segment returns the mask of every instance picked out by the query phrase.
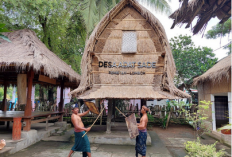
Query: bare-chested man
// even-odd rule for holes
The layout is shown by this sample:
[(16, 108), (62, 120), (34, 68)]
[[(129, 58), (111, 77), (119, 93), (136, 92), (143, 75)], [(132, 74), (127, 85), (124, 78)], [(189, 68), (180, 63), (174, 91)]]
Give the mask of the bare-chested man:
[(148, 120), (147, 113), (149, 110), (146, 106), (142, 106), (141, 112), (142, 114), (142, 116), (140, 120), (140, 123), (137, 123), (138, 128), (139, 132), (139, 134), (136, 138), (136, 144), (135, 148), (136, 152), (136, 157), (138, 157), (138, 154), (140, 154), (144, 157), (146, 156), (146, 148), (147, 132), (147, 126)]
[(88, 138), (86, 134), (82, 139), (82, 135), (86, 132), (90, 131), (91, 128), (84, 128), (84, 125), (81, 119), (82, 116), (86, 115), (89, 111), (89, 110), (83, 113), (77, 113), (79, 112), (79, 108), (75, 107), (72, 107), (72, 113), (71, 120), (74, 126), (75, 142), (74, 146), (72, 148), (69, 153), (68, 157), (70, 157), (73, 152), (76, 151), (83, 152), (83, 157), (91, 157), (90, 144)]

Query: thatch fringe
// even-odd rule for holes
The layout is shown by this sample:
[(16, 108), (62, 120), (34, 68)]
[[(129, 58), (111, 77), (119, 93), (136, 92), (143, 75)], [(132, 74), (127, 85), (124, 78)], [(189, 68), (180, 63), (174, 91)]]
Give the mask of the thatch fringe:
[(172, 14), (168, 16), (174, 20), (172, 27), (171, 25), (171, 29), (175, 27), (175, 25), (181, 25), (186, 23), (187, 24), (185, 28), (189, 28), (193, 21), (195, 17), (199, 17), (198, 18), (196, 25), (192, 28), (193, 34), (196, 34), (204, 31), (207, 25), (208, 21), (212, 18), (216, 16), (221, 20), (220, 23), (221, 24), (228, 20), (231, 16), (231, 0), (212, 0), (208, 1), (202, 0), (191, 0), (189, 3), (188, 0), (184, 0), (181, 7)]
[[(125, 8), (126, 5), (130, 5), (132, 7), (140, 13), (141, 18), (138, 17), (138, 19), (146, 19), (146, 22), (150, 24), (146, 26), (148, 29), (151, 28), (158, 34), (158, 40), (162, 45), (162, 47), (150, 47), (154, 44), (150, 38), (147, 38), (148, 34), (143, 32), (144, 33), (137, 32), (138, 40), (139, 41), (138, 46), (138, 51), (143, 53), (147, 53), (148, 49), (156, 51), (156, 50), (161, 51), (166, 51), (165, 58), (165, 63), (164, 70), (167, 73), (163, 77), (163, 82), (168, 82), (167, 87), (165, 90), (175, 97), (174, 94), (177, 97), (191, 97), (182, 91), (178, 90), (175, 86), (173, 82), (174, 75), (176, 70), (170, 46), (164, 29), (162, 25), (156, 17), (150, 12), (142, 6), (135, 0), (123, 0), (117, 4), (113, 9), (106, 14), (98, 24), (93, 31), (86, 44), (81, 64), (82, 70), (81, 82), (78, 88), (69, 93), (72, 95), (79, 95), (84, 92), (88, 89), (92, 88), (92, 78), (88, 75), (91, 71), (91, 67), (90, 54), (89, 52), (93, 52), (95, 44), (102, 41), (97, 39), (103, 36), (108, 39), (107, 40), (103, 51), (103, 47), (101, 45), (102, 53), (107, 53), (111, 52), (112, 53), (119, 52), (121, 48), (121, 41), (120, 39), (122, 34), (114, 30), (112, 34), (110, 32), (104, 31), (106, 27), (107, 25), (112, 28), (115, 28), (115, 21), (112, 22), (112, 19), (126, 19), (131, 15), (123, 14), (119, 14), (120, 11)], [(117, 28), (126, 29), (136, 28), (137, 29), (142, 29), (143, 22), (140, 23), (140, 25), (136, 24), (133, 25), (132, 21), (129, 22), (125, 20), (124, 25), (117, 25)], [(103, 30), (105, 34), (102, 34)], [(98, 48), (97, 48), (100, 52), (99, 46)]]
[(22, 29), (24, 30), (19, 30), (12, 32), (4, 33), (12, 42), (8, 42), (0, 38), (1, 45), (0, 43), (0, 70), (2, 71), (6, 70), (7, 67), (11, 66), (15, 66), (16, 70), (20, 71), (32, 67), (36, 73), (43, 70), (44, 74), (51, 78), (66, 77), (72, 82), (76, 81), (76, 82), (80, 83), (80, 75), (75, 72), (72, 68), (63, 61), (55, 54), (52, 52), (39, 40), (34, 32), (28, 29)]
[(228, 80), (226, 81), (231, 81), (231, 54), (225, 58), (221, 59), (220, 61), (207, 71), (205, 73), (198, 77), (193, 80), (193, 86), (195, 86), (199, 84), (204, 82), (211, 81), (213, 84), (220, 83), (223, 78), (225, 78)]

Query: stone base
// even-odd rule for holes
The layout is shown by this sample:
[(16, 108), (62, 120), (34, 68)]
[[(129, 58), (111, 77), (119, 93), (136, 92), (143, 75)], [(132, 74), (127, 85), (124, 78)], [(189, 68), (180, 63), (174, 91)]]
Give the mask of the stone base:
[(208, 133), (209, 136), (215, 139), (220, 141), (220, 142), (225, 144), (231, 147), (231, 135), (222, 134), (221, 132), (213, 131), (211, 132), (213, 133)]
[(62, 130), (67, 130), (67, 122), (63, 122), (65, 121), (61, 122), (55, 122), (54, 125), (55, 127), (59, 127), (61, 131)]
[(221, 141), (226, 144), (230, 146), (231, 146), (231, 135), (221, 134)]
[[(111, 129), (111, 133), (106, 133), (106, 127), (105, 125), (99, 126), (101, 125), (96, 125), (86, 134), (91, 144), (105, 144), (124, 145), (135, 145), (136, 141), (136, 139), (130, 139), (130, 137), (126, 127), (124, 124), (113, 124)], [(146, 140), (147, 145), (151, 145), (151, 138), (148, 132), (147, 137), (147, 142)], [(74, 143), (75, 137), (73, 134), (70, 139), (72, 143), (73, 141)]]
[(35, 128), (28, 131), (22, 131), (21, 134), (21, 139), (19, 140), (13, 141), (11, 138), (11, 132), (8, 133), (10, 134), (2, 134), (4, 135), (0, 137), (0, 139), (3, 139), (3, 137), (6, 141), (6, 147), (2, 148), (4, 149), (0, 151), (0, 157), (9, 156), (9, 154), (13, 154), (34, 144), (44, 138), (48, 137), (52, 134), (58, 131), (59, 131), (60, 128), (55, 126), (51, 123), (49, 125), (48, 130), (45, 130), (46, 124), (47, 123), (36, 123), (35, 125), (34, 123), (32, 128)]

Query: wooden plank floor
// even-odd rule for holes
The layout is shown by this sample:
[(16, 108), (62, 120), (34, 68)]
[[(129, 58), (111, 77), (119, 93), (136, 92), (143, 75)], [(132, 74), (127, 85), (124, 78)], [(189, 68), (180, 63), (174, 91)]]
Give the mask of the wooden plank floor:
[[(24, 111), (0, 111), (0, 119), (3, 118), (9, 118), (20, 117), (24, 118)], [(29, 117), (47, 116), (45, 115), (56, 114), (63, 113), (58, 111), (53, 112), (49, 111), (43, 111), (45, 112), (41, 111), (36, 111), (38, 112), (32, 112), (31, 116)]]

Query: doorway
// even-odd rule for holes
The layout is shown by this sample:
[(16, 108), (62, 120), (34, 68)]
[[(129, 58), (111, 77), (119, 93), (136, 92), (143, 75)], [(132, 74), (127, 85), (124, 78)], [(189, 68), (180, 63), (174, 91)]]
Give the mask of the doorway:
[(216, 128), (219, 128), (229, 123), (228, 112), (228, 96), (215, 96), (215, 112), (216, 124)]

